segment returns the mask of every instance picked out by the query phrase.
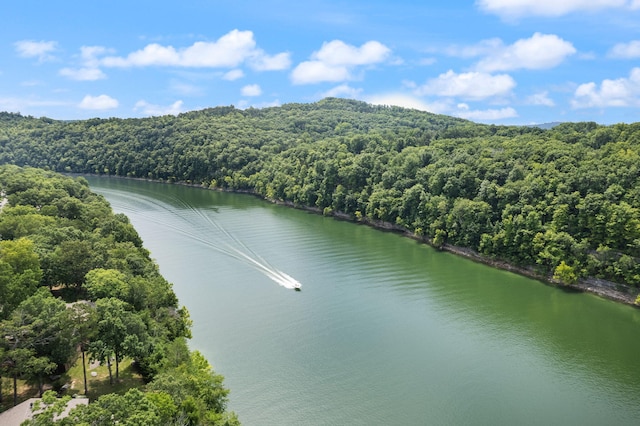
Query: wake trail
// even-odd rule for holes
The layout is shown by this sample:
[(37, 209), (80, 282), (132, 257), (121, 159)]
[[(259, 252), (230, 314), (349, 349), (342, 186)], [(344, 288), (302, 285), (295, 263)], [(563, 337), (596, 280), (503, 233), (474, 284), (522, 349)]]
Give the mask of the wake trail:
[[(129, 203), (141, 205), (150, 212), (167, 213), (184, 221), (188, 228), (175, 225), (173, 221), (163, 221), (148, 213), (142, 212), (133, 207), (120, 206), (121, 210), (141, 216), (146, 220), (166, 228), (171, 229), (179, 234), (197, 242), (216, 252), (229, 257), (246, 265), (258, 271), (282, 287), (289, 289), (301, 289), (301, 283), (294, 278), (275, 267), (222, 226), (201, 210), (178, 198), (172, 197), (166, 197), (171, 201), (166, 203), (153, 200), (151, 196), (136, 196), (115, 191), (103, 190), (102, 192), (127, 199)], [(205, 222), (207, 229), (213, 228), (215, 234), (221, 235), (225, 238), (214, 238), (216, 235), (210, 235), (211, 238), (193, 231), (194, 224), (168, 206), (173, 204), (195, 215), (194, 219)], [(212, 238), (218, 243), (218, 244), (211, 243)]]

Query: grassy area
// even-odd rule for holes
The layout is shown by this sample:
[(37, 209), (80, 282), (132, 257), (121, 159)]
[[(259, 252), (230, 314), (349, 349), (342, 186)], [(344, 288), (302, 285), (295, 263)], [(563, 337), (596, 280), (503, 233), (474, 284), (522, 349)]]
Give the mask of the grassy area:
[[(112, 393), (124, 394), (129, 388), (142, 388), (144, 383), (141, 377), (135, 370), (130, 359), (125, 359), (120, 363), (119, 380), (115, 380), (115, 365), (112, 366), (114, 384), (110, 386), (108, 369), (106, 365), (90, 366), (87, 362), (87, 376), (88, 396), (92, 401), (105, 394)], [(79, 356), (77, 362), (70, 368), (65, 376), (68, 384), (70, 384), (67, 394), (73, 395), (77, 394), (84, 395), (84, 384), (82, 364), (82, 358)], [(91, 375), (92, 371), (96, 373), (96, 377)]]
[[(2, 377), (2, 404), (0, 404), (0, 411), (4, 411), (12, 407), (13, 407), (13, 380), (10, 378)], [(17, 391), (18, 403), (30, 398), (38, 397), (38, 391), (37, 386), (30, 387), (24, 380), (17, 380)]]
[[(110, 386), (107, 366), (97, 365), (90, 366), (87, 362), (87, 374), (88, 396), (92, 401), (105, 394), (112, 393), (124, 394), (129, 388), (142, 388), (144, 383), (141, 377), (135, 370), (130, 359), (125, 359), (120, 364), (119, 380), (115, 381), (115, 365), (112, 366), (114, 377), (114, 384)], [(44, 389), (59, 389), (65, 384), (69, 385), (64, 393), (72, 396), (77, 395), (84, 395), (82, 357), (79, 356), (74, 365), (54, 383), (46, 383)], [(11, 378), (2, 377), (2, 396), (3, 401), (0, 407), (0, 412), (13, 407), (13, 382)], [(38, 386), (30, 386), (22, 380), (18, 380), (18, 403), (30, 398), (39, 396)], [(90, 372), (96, 372), (96, 377), (92, 376)]]

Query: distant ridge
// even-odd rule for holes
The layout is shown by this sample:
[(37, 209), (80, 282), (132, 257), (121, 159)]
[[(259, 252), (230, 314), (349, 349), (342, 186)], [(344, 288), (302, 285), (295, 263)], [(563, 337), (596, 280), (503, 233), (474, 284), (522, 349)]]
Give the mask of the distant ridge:
[(561, 122), (548, 122), (550, 123), (546, 123), (536, 124), (526, 125), (526, 127), (535, 127), (546, 130), (551, 129), (563, 123)]

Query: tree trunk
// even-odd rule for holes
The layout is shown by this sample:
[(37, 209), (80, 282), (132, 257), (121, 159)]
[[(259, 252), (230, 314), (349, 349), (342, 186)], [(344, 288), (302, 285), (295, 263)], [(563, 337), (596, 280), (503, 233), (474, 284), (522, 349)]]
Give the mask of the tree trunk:
[(116, 351), (115, 355), (116, 369), (116, 381), (119, 381), (119, 355)]
[(39, 397), (42, 398), (43, 394), (43, 383), (42, 376), (38, 376), (38, 381), (39, 393)]
[(3, 378), (0, 374), (0, 405), (2, 405), (3, 401), (3, 391), (2, 387), (3, 383)]
[(109, 374), (110, 385), (113, 385), (112, 371), (111, 364), (110, 356), (108, 357), (107, 358), (107, 362)]
[(86, 368), (85, 357), (85, 352), (86, 351), (82, 350), (82, 361), (83, 367), (84, 385), (85, 395), (88, 395), (87, 378)]
[(13, 391), (14, 389), (13, 396), (13, 406), (16, 406), (17, 404), (17, 376), (15, 373), (13, 376)]

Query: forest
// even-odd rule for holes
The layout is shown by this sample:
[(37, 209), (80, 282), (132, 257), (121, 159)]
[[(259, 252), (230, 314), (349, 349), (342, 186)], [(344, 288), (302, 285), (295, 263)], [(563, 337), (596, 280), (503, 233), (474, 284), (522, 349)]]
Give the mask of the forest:
[(287, 104), (279, 107), (239, 109), (229, 106), (166, 116), (137, 119), (98, 119), (63, 121), (0, 112), (0, 162), (61, 172), (99, 174), (187, 183), (217, 189), (253, 193), (270, 200), (284, 202), (367, 223), (379, 223), (408, 232), (438, 247), (452, 245), (474, 250), (489, 259), (501, 260), (569, 285), (589, 276), (636, 288), (640, 285), (640, 123), (605, 126), (590, 122), (560, 124), (550, 129), (527, 126), (482, 125), (456, 118), (398, 107), (376, 106), (357, 101), (329, 98), (310, 104)]
[[(36, 168), (2, 165), (0, 171), (0, 337), (0, 404), (6, 407), (18, 403), (18, 382), (40, 392), (43, 397), (41, 408), (45, 411), (23, 424), (40, 425), (90, 424), (155, 425), (239, 425), (236, 414), (226, 411), (228, 390), (223, 387), (223, 377), (215, 373), (201, 353), (187, 349), (191, 323), (188, 311), (179, 305), (171, 285), (161, 275), (126, 216), (113, 213), (106, 199), (90, 191), (86, 179), (69, 177)], [(68, 417), (54, 422), (54, 416), (70, 397), (60, 400), (55, 399), (56, 392), (64, 393), (64, 377), (69, 367), (80, 359), (85, 373), (83, 394), (91, 397), (92, 393), (87, 389), (86, 368), (90, 359), (108, 366), (110, 385), (119, 383), (120, 365), (126, 359), (132, 360), (145, 381), (142, 386), (129, 389), (126, 393), (107, 393), (71, 411)], [(10, 393), (1, 387), (11, 382), (11, 401), (2, 401)]]

